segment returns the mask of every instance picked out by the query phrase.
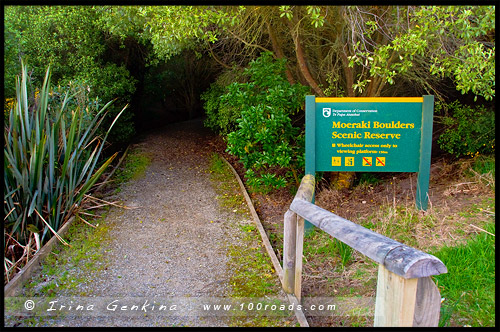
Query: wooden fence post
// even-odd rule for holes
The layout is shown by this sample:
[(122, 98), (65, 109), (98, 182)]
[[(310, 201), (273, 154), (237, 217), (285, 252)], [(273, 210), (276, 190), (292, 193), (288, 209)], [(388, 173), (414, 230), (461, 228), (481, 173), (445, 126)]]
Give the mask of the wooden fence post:
[(417, 289), (418, 278), (406, 279), (388, 270), (380, 263), (378, 274), (376, 298), (374, 324), (375, 327), (390, 327), (394, 326), (401, 327), (409, 327), (413, 326)]
[(304, 219), (297, 215), (296, 230), (296, 240), (295, 247), (296, 245), (295, 258), (295, 282), (294, 293), (300, 304), (301, 302), (301, 284), (302, 276), (303, 253), (304, 231)]
[(284, 219), (284, 227), (283, 260), (283, 287), (286, 293), (293, 294), (295, 293), (296, 255), (296, 241), (297, 219), (297, 215), (289, 209), (285, 214)]
[(447, 268), (437, 257), (408, 246), (363, 227), (317, 206), (311, 202), (314, 192), (314, 176), (309, 174), (303, 177), (301, 184), (284, 218), (284, 226), (283, 281), (284, 289), (290, 296), (294, 295), (300, 304), (301, 296), (301, 283), (304, 230), (304, 218), (322, 230), (373, 260), (379, 264), (374, 327), (389, 327), (393, 326), (402, 327), (419, 326), (438, 327), (441, 299), (439, 291), (430, 276), (447, 273)]
[(379, 265), (379, 272), (378, 276), (374, 327), (389, 327), (393, 326), (402, 327), (438, 327), (439, 319), (441, 300), (439, 290), (430, 277), (416, 278), (406, 279), (386, 269), (383, 265)]
[(415, 314), (413, 324), (414, 327), (437, 327), (439, 323), (440, 310), (441, 304), (441, 296), (439, 290), (435, 284), (431, 277), (418, 278), (416, 303)]

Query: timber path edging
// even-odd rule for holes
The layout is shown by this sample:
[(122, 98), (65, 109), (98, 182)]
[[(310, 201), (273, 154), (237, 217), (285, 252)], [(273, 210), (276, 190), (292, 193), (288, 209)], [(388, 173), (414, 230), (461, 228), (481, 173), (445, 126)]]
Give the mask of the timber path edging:
[[(61, 244), (57, 242), (57, 237), (53, 236), (49, 241), (43, 245), (20, 271), (15, 274), (14, 278), (9, 281), (4, 287), (4, 297), (10, 297), (19, 295), (26, 281), (34, 275), (41, 267), (42, 261), (52, 252), (54, 248)], [(127, 155), (130, 147), (129, 144), (117, 164), (106, 178), (96, 189), (96, 191), (104, 187), (110, 178), (120, 166)], [(76, 216), (71, 216), (69, 220), (56, 232), (59, 237), (63, 237), (67, 232), (71, 224), (72, 224)]]
[[(263, 227), (259, 217), (253, 205), (253, 203), (239, 175), (234, 168), (223, 156), (219, 154), (221, 158), (229, 167), (233, 173), (239, 184), (248, 206), (251, 212), (254, 221), (259, 231), (262, 240), (268, 254), (272, 262), (277, 275), (278, 276), (283, 287), (284, 285), (283, 270), (275, 253), (273, 248)], [(309, 327), (307, 320), (302, 310), (294, 309), (295, 315), (301, 327)], [(297, 308), (298, 300), (294, 295), (287, 293), (287, 297), (294, 308)]]
[[(22, 288), (28, 279), (32, 277), (41, 267), (42, 261), (51, 253), (55, 246), (61, 245), (57, 237), (53, 236), (46, 244), (42, 246), (42, 247), (14, 277), (14, 278), (7, 283), (4, 287), (4, 297), (11, 297), (16, 296), (20, 294)], [(57, 232), (60, 237), (64, 236), (73, 222), (75, 218), (73, 215)]]

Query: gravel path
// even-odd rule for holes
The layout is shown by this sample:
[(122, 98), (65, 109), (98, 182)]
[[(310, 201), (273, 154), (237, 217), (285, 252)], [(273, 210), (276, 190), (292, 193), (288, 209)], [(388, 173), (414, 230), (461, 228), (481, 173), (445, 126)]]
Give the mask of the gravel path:
[[(151, 156), (152, 160), (143, 177), (129, 183), (123, 187), (119, 195), (125, 206), (138, 208), (109, 214), (108, 220), (114, 224), (110, 234), (112, 239), (110, 257), (111, 266), (102, 274), (102, 281), (97, 283), (100, 296), (148, 297), (200, 297), (221, 296), (225, 294), (230, 274), (225, 272), (227, 259), (224, 244), (230, 234), (224, 224), (230, 222), (236, 217), (221, 213), (207, 170), (210, 150), (206, 140), (208, 134), (199, 120), (172, 125), (168, 128), (148, 136), (134, 147), (143, 150)], [(171, 317), (152, 315), (152, 320), (143, 318), (111, 320), (111, 325), (126, 326), (224, 326), (224, 322), (219, 319), (198, 318), (195, 312), (190, 312), (189, 316)], [(210, 223), (216, 220), (224, 223)]]
[(148, 312), (139, 310), (132, 313), (108, 312), (105, 316), (87, 315), (49, 318), (49, 325), (68, 326), (228, 326), (228, 317), (200, 315), (197, 308), (184, 308), (181, 301), (192, 303), (194, 299), (206, 300), (219, 298), (228, 294), (230, 273), (227, 266), (228, 260), (228, 245), (240, 243), (233, 226), (239, 223), (252, 223), (249, 214), (234, 213), (219, 206), (208, 169), (211, 150), (209, 144), (210, 136), (200, 120), (174, 124), (150, 134), (132, 147), (145, 152), (152, 157), (152, 161), (143, 176), (124, 185), (113, 200), (120, 200), (131, 209), (112, 208), (105, 219), (110, 226), (109, 234), (110, 239), (103, 249), (106, 253), (106, 267), (92, 277), (93, 281), (80, 285), (75, 294), (90, 294), (85, 298), (92, 297), (99, 299), (106, 298), (107, 303), (115, 299), (121, 300), (115, 304), (121, 304), (128, 301), (141, 307), (147, 301), (158, 300), (158, 304), (164, 304), (167, 298), (177, 305), (176, 312), (172, 315), (157, 314), (148, 304)]

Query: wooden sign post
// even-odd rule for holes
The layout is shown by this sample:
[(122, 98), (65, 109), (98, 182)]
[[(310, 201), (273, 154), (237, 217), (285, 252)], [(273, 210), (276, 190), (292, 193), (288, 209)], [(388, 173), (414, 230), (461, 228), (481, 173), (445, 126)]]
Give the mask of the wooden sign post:
[(317, 98), (313, 96), (306, 96), (306, 174), (315, 175), (316, 171), (394, 172), (418, 172), (416, 203), (417, 208), (427, 210), (432, 136), (434, 96), (427, 95), (422, 97), (389, 97), (367, 98), (362, 97), (344, 98)]

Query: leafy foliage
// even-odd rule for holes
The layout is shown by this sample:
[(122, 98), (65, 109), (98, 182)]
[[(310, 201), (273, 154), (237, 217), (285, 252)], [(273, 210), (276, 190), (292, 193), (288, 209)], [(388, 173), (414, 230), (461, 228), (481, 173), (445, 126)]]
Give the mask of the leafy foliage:
[[(128, 71), (125, 67), (117, 65), (113, 63), (109, 63), (104, 67), (95, 66), (87, 70), (75, 74), (76, 80), (80, 79), (81, 81), (85, 82), (90, 90), (88, 95), (103, 100), (115, 100), (117, 104), (125, 104), (130, 102), (132, 93), (135, 91), (135, 81), (130, 75)], [(122, 114), (114, 129), (110, 133), (108, 138), (111, 143), (125, 143), (129, 141), (135, 133), (135, 128), (133, 119), (134, 115), (128, 108)], [(119, 113), (122, 109), (117, 106), (110, 105), (109, 114), (110, 112), (110, 119), (105, 119), (104, 123), (104, 127), (110, 126), (110, 120)]]
[[(99, 166), (99, 158), (108, 134), (121, 112), (115, 118), (102, 140), (96, 136), (99, 127), (103, 121), (111, 101), (98, 110), (74, 100), (77, 95), (66, 93), (63, 99), (58, 98), (57, 93), (52, 93), (50, 87), (50, 72), (48, 68), (41, 90), (35, 89), (35, 95), (31, 98), (28, 87), (28, 68), (22, 65), (22, 76), (17, 82), (17, 95), (15, 104), (9, 115), (9, 120), (4, 132), (4, 176), (5, 192), (4, 196), (5, 230), (20, 243), (27, 243), (31, 233), (37, 233), (42, 241), (50, 237), (50, 232), (57, 231), (81, 203), (85, 196), (117, 154), (112, 156)], [(81, 94), (86, 90), (78, 89)]]
[[(142, 35), (150, 40), (157, 56), (161, 59), (169, 60), (172, 56), (180, 54), (183, 50), (196, 48), (199, 44), (208, 43), (213, 43), (217, 41), (222, 27), (229, 24), (235, 24), (236, 17), (233, 13), (244, 9), (233, 6), (228, 6), (223, 9), (212, 6), (144, 6), (137, 9), (132, 8), (128, 8), (128, 17), (140, 16), (142, 20), (134, 19), (128, 19), (136, 23), (143, 24), (144, 29)], [(119, 8), (123, 15), (124, 10)]]
[[(243, 86), (249, 79), (247, 71), (238, 67), (234, 67), (217, 78), (216, 82), (212, 83), (209, 89), (202, 94), (201, 98), (204, 102), (203, 106), (206, 112), (205, 126), (221, 134), (226, 135), (237, 129), (237, 120), (241, 115), (242, 108), (245, 103), (244, 99), (247, 92), (242, 92)], [(241, 98), (238, 101), (235, 97), (237, 96)], [(249, 99), (254, 96), (248, 96)]]
[(244, 110), (252, 106), (263, 105), (271, 105), (286, 109), (288, 114), (293, 115), (299, 111), (308, 88), (299, 84), (291, 85), (284, 76), (285, 59), (274, 60), (271, 52), (263, 52), (259, 58), (251, 62), (248, 68), (243, 69), (235, 68), (225, 75), (220, 77), (202, 96), (207, 116), (206, 126), (223, 134), (227, 134), (237, 129), (237, 121)]
[[(111, 39), (99, 24), (100, 13), (90, 6), (9, 6), (5, 8), (6, 64), (6, 70), (4, 82), (6, 83), (6, 97), (15, 97), (15, 88), (14, 78), (21, 70), (19, 66), (19, 57), (29, 61), (31, 69), (30, 74), (31, 80), (37, 84), (42, 83), (47, 63), (53, 64), (52, 79), (55, 84), (65, 86), (72, 82), (83, 85), (88, 89), (88, 95), (92, 100), (98, 97), (102, 100), (118, 99), (118, 104), (125, 104), (130, 102), (132, 94), (135, 90), (135, 81), (124, 66), (108, 61), (106, 54)], [(126, 142), (135, 134), (131, 111), (127, 109), (108, 138), (113, 142)], [(114, 116), (122, 111), (118, 106), (110, 105), (109, 112)], [(104, 125), (109, 126), (106, 118)]]
[(300, 134), (300, 129), (292, 126), (290, 117), (278, 107), (259, 105), (250, 107), (242, 111), (238, 124), (239, 129), (228, 135), (228, 151), (232, 154), (238, 156), (247, 170), (245, 175), (248, 184), (253, 190), (266, 192), (273, 188), (281, 188), (287, 185), (290, 175), (278, 174), (280, 168), (290, 168), (296, 181), (299, 182), (297, 171), (304, 167), (304, 136)]
[[(490, 101), (495, 95), (495, 45), (494, 41), (495, 19), (495, 9), (491, 6), (422, 6), (408, 8), (408, 23), (397, 22), (392, 27), (386, 23), (390, 20), (400, 20), (400, 7), (393, 7), (390, 18), (379, 17), (365, 18), (361, 14), (353, 15), (351, 21), (363, 21), (357, 24), (363, 28), (357, 34), (359, 40), (353, 43), (355, 52), (349, 56), (351, 68), (356, 64), (369, 70), (370, 77), (356, 81), (354, 87), (362, 92), (368, 83), (377, 77), (390, 84), (394, 84), (396, 77), (407, 77), (429, 88), (434, 88), (421, 79), (423, 72), (441, 78), (448, 77), (454, 81), (457, 89), (463, 94), (471, 92)], [(376, 36), (381, 33), (390, 38), (388, 43), (377, 43)], [(418, 67), (424, 70), (418, 75)]]
[(246, 175), (249, 186), (256, 190), (266, 191), (275, 188), (285, 187), (292, 177), (298, 184), (299, 180), (297, 172), (304, 167), (304, 136), (301, 128), (293, 126), (292, 117), (301, 109), (304, 98), (308, 88), (298, 84), (292, 85), (286, 80), (284, 73), (285, 62), (281, 60), (274, 61), (271, 53), (265, 52), (257, 59), (251, 62), (245, 72), (249, 77), (247, 83), (232, 83), (227, 88), (228, 92), (220, 97), (222, 104), (231, 106), (233, 114), (238, 114), (237, 122), (237, 129), (227, 135), (228, 151), (232, 154), (238, 156), (247, 170)]
[[(137, 81), (130, 76), (131, 64), (120, 58), (138, 58), (156, 66), (150, 70), (166, 67), (159, 61), (168, 61), (177, 69), (186, 64), (194, 65), (193, 57), (185, 54), (210, 54), (218, 65), (232, 69), (224, 73), (233, 80), (220, 79), (203, 95), (207, 117), (206, 125), (224, 135), (241, 130), (239, 122), (243, 115), (253, 121), (249, 128), (279, 127), (286, 139), (288, 129), (297, 127), (294, 123), (300, 116), (296, 112), (304, 97), (295, 81), (307, 82), (317, 96), (381, 96), (431, 93), (441, 100), (448, 91), (449, 81), (461, 93), (472, 93), (491, 101), (495, 96), (495, 10), (494, 6), (284, 6), (5, 6), (5, 106), (15, 97), (14, 79), (19, 70), (18, 57), (29, 59), (33, 70), (30, 74), (34, 82), (42, 81), (47, 60), (55, 65), (53, 75), (55, 82), (65, 86), (71, 82), (88, 87), (88, 95), (92, 100), (98, 96), (103, 100), (117, 99), (119, 104), (129, 102)], [(198, 104), (193, 102), (198, 92), (191, 89), (198, 80), (192, 75), (173, 70), (168, 73), (159, 73), (158, 80), (164, 82), (181, 74), (191, 78), (182, 81), (183, 86), (167, 98), (176, 97), (195, 114)], [(126, 109), (108, 139), (113, 142), (126, 142), (135, 132), (133, 113)], [(288, 60), (268, 61), (258, 70), (257, 61), (245, 71), (241, 70), (263, 50), (272, 50), (276, 58)], [(271, 172), (277, 177), (289, 178), (278, 174), (285, 162), (269, 159), (265, 167), (278, 167)], [(262, 151), (260, 137), (248, 136), (250, 146)], [(254, 157), (248, 157), (249, 170), (254, 170), (256, 180), (261, 171), (253, 168)], [(249, 114), (252, 110), (264, 118), (257, 127), (257, 117)], [(121, 109), (110, 105), (109, 113), (115, 116)], [(136, 45), (135, 53), (122, 51), (132, 44)], [(289, 145), (295, 147), (301, 139), (299, 134)], [(163, 91), (155, 91), (163, 96), (173, 87), (169, 86)], [(281, 113), (292, 121), (287, 124)], [(445, 135), (442, 140), (453, 141)]]
[(222, 134), (232, 132), (229, 128), (229, 124), (234, 124), (237, 118), (232, 119), (226, 115), (226, 111), (231, 109), (229, 108), (224, 108), (225, 105), (222, 104), (220, 98), (225, 92), (225, 87), (220, 85), (217, 81), (212, 83), (208, 89), (201, 94), (201, 100), (204, 102), (203, 107), (205, 110), (206, 118), (204, 121), (204, 125), (214, 131)]
[[(474, 156), (480, 154), (492, 154), (495, 150), (495, 112), (487, 109), (482, 105), (474, 107), (460, 104), (457, 100), (447, 105), (448, 113), (441, 119), (446, 128), (439, 138), (438, 143), (443, 150), (458, 157), (463, 156)], [(437, 103), (436, 111), (440, 111), (443, 106)]]

